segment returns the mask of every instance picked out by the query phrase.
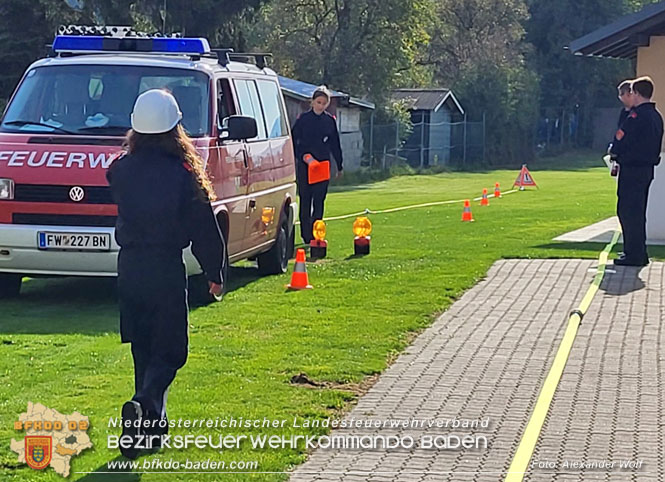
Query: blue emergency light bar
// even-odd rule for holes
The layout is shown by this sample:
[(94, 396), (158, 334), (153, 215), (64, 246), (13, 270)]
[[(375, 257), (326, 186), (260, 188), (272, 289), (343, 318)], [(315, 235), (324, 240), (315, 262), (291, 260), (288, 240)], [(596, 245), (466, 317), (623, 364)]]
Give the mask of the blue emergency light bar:
[(193, 55), (209, 54), (211, 50), (206, 38), (180, 38), (158, 37), (124, 37), (61, 35), (57, 35), (53, 43), (53, 52), (82, 53), (105, 52), (124, 52)]

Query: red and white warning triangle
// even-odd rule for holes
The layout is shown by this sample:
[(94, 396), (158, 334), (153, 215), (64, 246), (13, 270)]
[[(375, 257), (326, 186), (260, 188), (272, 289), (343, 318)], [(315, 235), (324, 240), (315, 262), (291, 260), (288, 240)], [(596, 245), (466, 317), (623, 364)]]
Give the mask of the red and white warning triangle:
[(522, 168), (513, 186), (513, 187), (517, 186), (521, 189), (527, 186), (531, 186), (538, 187), (535, 182), (533, 178), (527, 168), (526, 163)]

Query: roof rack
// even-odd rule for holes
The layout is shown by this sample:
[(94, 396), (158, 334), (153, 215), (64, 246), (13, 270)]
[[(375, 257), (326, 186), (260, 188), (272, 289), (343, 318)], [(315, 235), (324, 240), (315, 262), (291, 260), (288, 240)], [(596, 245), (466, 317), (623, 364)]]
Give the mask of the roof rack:
[(233, 53), (234, 49), (230, 48), (214, 48), (210, 50), (214, 56), (215, 54), (217, 59), (220, 65), (225, 66), (230, 62), (230, 55)]
[(236, 52), (231, 48), (222, 48), (218, 49), (211, 49), (212, 52), (217, 55), (218, 61), (222, 66), (226, 66), (231, 60), (248, 63), (253, 61), (256, 66), (261, 69), (264, 69), (267, 65), (266, 58), (272, 58), (272, 53), (256, 53)]

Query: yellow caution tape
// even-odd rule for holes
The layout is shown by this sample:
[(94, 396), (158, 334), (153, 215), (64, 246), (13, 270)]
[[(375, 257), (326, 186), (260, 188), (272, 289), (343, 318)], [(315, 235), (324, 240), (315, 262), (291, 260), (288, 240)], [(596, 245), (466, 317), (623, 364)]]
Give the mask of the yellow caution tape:
[(549, 372), (545, 380), (535, 407), (510, 466), (504, 482), (522, 482), (542, 429), (542, 427), (572, 348), (580, 324), (595, 295), (599, 289), (604, 277), (609, 254), (621, 235), (618, 229), (609, 243), (600, 254), (597, 272), (592, 283), (580, 304), (578, 309), (572, 312), (569, 318), (567, 328)]
[[(463, 203), (466, 199), (462, 199), (456, 200), (437, 201), (425, 203), (404, 206), (380, 210), (374, 210), (366, 209), (360, 212), (337, 216), (323, 218), (324, 221), (329, 221), (345, 219), (370, 214), (383, 214), (418, 208), (452, 204)], [(501, 196), (518, 192), (518, 190), (510, 190), (502, 193)], [(475, 201), (481, 200), (483, 196), (472, 199)], [(494, 197), (491, 193), (488, 197)]]

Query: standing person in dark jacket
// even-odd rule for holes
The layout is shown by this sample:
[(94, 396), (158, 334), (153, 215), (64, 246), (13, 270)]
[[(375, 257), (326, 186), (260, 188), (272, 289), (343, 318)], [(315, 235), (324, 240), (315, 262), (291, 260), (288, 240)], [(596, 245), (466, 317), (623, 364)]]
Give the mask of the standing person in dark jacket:
[(659, 165), (663, 134), (663, 120), (655, 105), (651, 100), (654, 88), (652, 80), (647, 76), (632, 81), (632, 91), (634, 100), (632, 109), (626, 117), (615, 136), (610, 155), (620, 164), (618, 187), (617, 213), (622, 226), (624, 241), (624, 254), (614, 262), (615, 265), (646, 266), (649, 262), (646, 244), (646, 213), (649, 188), (654, 176), (654, 166)]
[(343, 162), (341, 146), (335, 118), (326, 111), (331, 99), (331, 94), (325, 86), (320, 86), (313, 92), (311, 103), (311, 109), (299, 116), (292, 130), (292, 136), (296, 161), (296, 171), (300, 203), (300, 218), (301, 236), (304, 242), (308, 244), (313, 238), (312, 229), (315, 221), (323, 218), (324, 210), (324, 204), (329, 182), (325, 181), (312, 184), (308, 183), (308, 165), (304, 155), (309, 154), (317, 161), (331, 160), (332, 154), (337, 166), (337, 177), (341, 177), (343, 170)]
[[(139, 435), (162, 435), (167, 432), (166, 403), (168, 389), (178, 371), (186, 362), (188, 350), (188, 332), (187, 278), (183, 258), (183, 249), (190, 245), (208, 280), (211, 294), (220, 295), (222, 291), (221, 269), (223, 258), (223, 246), (220, 232), (209, 201), (215, 197), (203, 167), (203, 163), (181, 125), (182, 114), (174, 97), (165, 90), (149, 90), (137, 98), (132, 116), (132, 127), (126, 141), (127, 154), (113, 162), (106, 174), (118, 209), (115, 237), (121, 248), (118, 258), (118, 288), (121, 340), (130, 343), (134, 362), (135, 395), (122, 406), (123, 429), (120, 450), (127, 457), (136, 458), (140, 452), (135, 446)], [(149, 421), (152, 427), (144, 429), (126, 425), (138, 420)], [(132, 442), (123, 447), (122, 439)]]

